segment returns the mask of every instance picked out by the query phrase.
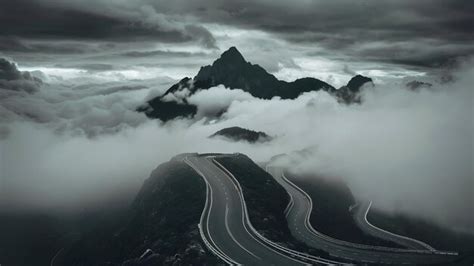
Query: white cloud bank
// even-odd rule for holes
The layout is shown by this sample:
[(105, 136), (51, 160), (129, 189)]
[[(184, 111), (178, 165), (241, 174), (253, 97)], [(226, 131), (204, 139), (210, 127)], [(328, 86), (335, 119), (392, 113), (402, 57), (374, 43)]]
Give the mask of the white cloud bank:
[(254, 99), (252, 95), (249, 93), (239, 89), (232, 89), (226, 88), (222, 85), (218, 85), (220, 86), (210, 88), (206, 90), (202, 90), (197, 92), (189, 97), (188, 102), (197, 106), (198, 106), (197, 118), (201, 118), (205, 116), (214, 116), (225, 110), (235, 101), (239, 102), (242, 101)]
[[(301, 171), (345, 178), (358, 198), (369, 198), (380, 208), (421, 216), (452, 228), (474, 231), (473, 204), (473, 100), (474, 68), (468, 66), (459, 72), (455, 82), (434, 86), (429, 90), (411, 91), (392, 85), (377, 86), (365, 92), (363, 105), (342, 106), (324, 92), (306, 93), (294, 100), (283, 100), (276, 98), (269, 100), (254, 99), (241, 90), (230, 90), (220, 86), (192, 95), (189, 101), (197, 105), (201, 115), (229, 106), (228, 110), (216, 124), (208, 124), (201, 120), (178, 120), (165, 124), (149, 120), (134, 112), (134, 104), (147, 94), (141, 90), (83, 97), (79, 97), (80, 91), (53, 92), (69, 100), (44, 97), (40, 94), (27, 95), (13, 104), (11, 95), (0, 98), (2, 108), (1, 133), (5, 137), (1, 141), (1, 202), (7, 206), (40, 207), (69, 207), (113, 199), (125, 194), (132, 195), (155, 166), (178, 153), (187, 152), (243, 152), (258, 161), (267, 160), (274, 155), (312, 147), (315, 154), (292, 166)], [(273, 142), (262, 144), (232, 143), (206, 137), (227, 126), (240, 126), (278, 136)], [(21, 115), (7, 116), (3, 110), (14, 108), (35, 108), (35, 101), (47, 102), (40, 106), (47, 123), (25, 118)]]

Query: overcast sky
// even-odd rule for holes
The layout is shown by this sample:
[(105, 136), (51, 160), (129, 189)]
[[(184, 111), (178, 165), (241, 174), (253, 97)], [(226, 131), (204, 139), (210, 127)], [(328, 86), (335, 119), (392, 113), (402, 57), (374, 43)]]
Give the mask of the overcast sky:
[(152, 76), (157, 75), (179, 79), (184, 76), (194, 76), (201, 65), (210, 63), (223, 51), (231, 46), (237, 46), (248, 60), (260, 64), (280, 78), (290, 80), (304, 76), (317, 77), (338, 86), (343, 85), (355, 72), (370, 75), (375, 78), (423, 75), (441, 66), (449, 65), (454, 60), (474, 53), (472, 28), (474, 7), (470, 0), (386, 0), (382, 1), (358, 0), (294, 0), (290, 1), (274, 0), (238, 0), (226, 1), (210, 0), (188, 1), (139, 0), (135, 1), (121, 0), (18, 0), (14, 1), (2, 1), (0, 11), (0, 55), (18, 63), (23, 70), (41, 69), (45, 72), (66, 75), (78, 70), (118, 74), (131, 79), (136, 78), (136, 71)]

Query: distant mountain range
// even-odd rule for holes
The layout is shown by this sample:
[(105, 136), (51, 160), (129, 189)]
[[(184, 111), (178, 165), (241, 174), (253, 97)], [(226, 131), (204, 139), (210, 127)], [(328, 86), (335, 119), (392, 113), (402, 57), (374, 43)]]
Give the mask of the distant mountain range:
[(427, 88), (428, 89), (432, 87), (433, 85), (430, 83), (414, 80), (407, 83), (406, 82), (406, 87), (411, 90), (415, 91), (419, 90), (423, 88)]
[(145, 112), (148, 117), (155, 118), (165, 121), (173, 119), (177, 117), (193, 117), (197, 111), (197, 107), (189, 103), (186, 97), (180, 102), (170, 100), (169, 96), (181, 91), (188, 90), (190, 96), (200, 90), (204, 90), (221, 84), (230, 89), (241, 89), (249, 93), (256, 98), (269, 99), (278, 96), (284, 99), (295, 99), (301, 94), (305, 92), (324, 90), (334, 96), (340, 101), (348, 104), (361, 101), (357, 96), (360, 89), (366, 82), (372, 82), (372, 79), (359, 75), (352, 78), (347, 85), (337, 89), (325, 82), (315, 78), (303, 78), (290, 82), (280, 80), (260, 66), (246, 61), (242, 55), (235, 47), (231, 47), (221, 55), (219, 59), (215, 60), (212, 65), (202, 67), (194, 78), (184, 78), (170, 88), (162, 95), (149, 100), (146, 105), (139, 107), (137, 110), (141, 112)]

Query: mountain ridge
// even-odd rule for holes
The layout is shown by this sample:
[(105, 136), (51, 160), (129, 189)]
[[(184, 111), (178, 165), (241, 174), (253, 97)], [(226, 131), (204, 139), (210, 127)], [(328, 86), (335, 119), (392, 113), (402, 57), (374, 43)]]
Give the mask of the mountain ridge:
[(346, 103), (354, 103), (359, 89), (365, 82), (373, 81), (369, 78), (358, 75), (356, 81), (350, 81), (348, 85), (338, 90), (331, 85), (318, 79), (310, 77), (300, 78), (290, 82), (277, 79), (275, 76), (267, 72), (264, 68), (257, 64), (253, 64), (245, 60), (244, 56), (238, 51), (236, 47), (232, 46), (210, 65), (202, 66), (197, 75), (193, 78), (185, 77), (171, 87), (163, 94), (148, 101), (147, 105), (139, 107), (137, 111), (144, 112), (150, 118), (156, 118), (166, 122), (167, 121), (179, 117), (193, 117), (197, 112), (197, 106), (188, 103), (186, 97), (182, 98), (182, 102), (170, 101), (167, 96), (184, 90), (188, 90), (188, 96), (193, 94), (200, 90), (204, 90), (219, 85), (223, 85), (228, 88), (233, 89), (240, 89), (251, 94), (254, 97), (262, 99), (270, 99), (274, 97), (279, 97), (283, 99), (294, 99), (306, 92), (323, 90), (334, 96), (340, 101)]

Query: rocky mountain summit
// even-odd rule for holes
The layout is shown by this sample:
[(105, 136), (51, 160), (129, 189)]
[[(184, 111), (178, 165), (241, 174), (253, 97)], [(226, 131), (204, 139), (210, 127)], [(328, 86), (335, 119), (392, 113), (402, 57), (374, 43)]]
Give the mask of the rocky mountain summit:
[[(201, 67), (197, 75), (193, 78), (186, 77), (181, 80), (168, 89), (163, 95), (153, 98), (144, 105), (136, 109), (141, 112), (145, 112), (148, 117), (155, 118), (166, 121), (179, 117), (193, 117), (197, 112), (197, 106), (188, 102), (188, 97), (201, 90), (205, 90), (218, 85), (223, 85), (228, 88), (233, 89), (240, 89), (251, 94), (254, 97), (264, 99), (270, 99), (277, 96), (283, 99), (294, 99), (305, 92), (324, 90), (334, 96), (340, 101), (348, 104), (361, 101), (356, 96), (363, 85), (368, 82), (372, 82), (372, 79), (358, 75), (351, 79), (347, 85), (339, 89), (335, 89), (334, 87), (327, 83), (318, 79), (309, 77), (298, 79), (292, 82), (280, 80), (257, 64), (253, 64), (247, 61), (239, 51), (235, 47), (231, 47), (210, 65)], [(185, 95), (177, 101), (175, 95)]]

